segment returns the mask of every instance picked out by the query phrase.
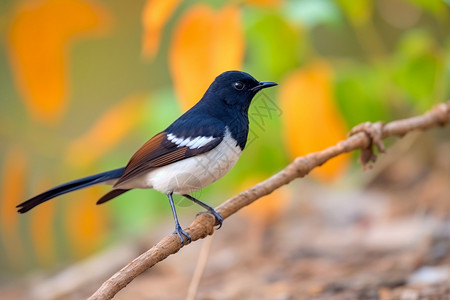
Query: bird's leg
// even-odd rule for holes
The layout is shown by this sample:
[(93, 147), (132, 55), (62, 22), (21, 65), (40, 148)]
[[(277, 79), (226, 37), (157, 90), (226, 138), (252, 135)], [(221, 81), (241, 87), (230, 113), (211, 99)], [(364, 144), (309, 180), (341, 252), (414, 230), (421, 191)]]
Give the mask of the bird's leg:
[(215, 217), (216, 221), (216, 224), (219, 225), (218, 230), (222, 225), (223, 221), (223, 217), (218, 213), (212, 207), (205, 203), (187, 194), (183, 194), (184, 197), (203, 207), (204, 208)]
[(186, 237), (189, 242), (191, 242), (191, 238), (189, 235), (189, 234), (182, 230), (182, 228), (179, 223), (172, 196), (173, 193), (171, 192), (166, 195), (168, 196), (172, 211), (174, 220), (175, 222), (175, 230), (173, 233), (178, 235), (180, 239), (182, 244), (184, 243), (183, 235)]

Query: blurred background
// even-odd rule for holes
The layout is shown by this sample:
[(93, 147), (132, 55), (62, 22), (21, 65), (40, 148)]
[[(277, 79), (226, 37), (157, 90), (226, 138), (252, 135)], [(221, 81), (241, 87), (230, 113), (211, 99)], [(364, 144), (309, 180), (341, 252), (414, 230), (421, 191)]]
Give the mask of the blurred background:
[[(325, 148), (344, 138), (351, 127), (365, 121), (388, 121), (420, 114), (450, 97), (450, 2), (439, 0), (216, 0), (212, 1), (150, 0), (145, 1), (93, 0), (1, 0), (0, 8), (0, 284), (8, 287), (24, 280), (53, 274), (87, 258), (117, 246), (152, 236), (152, 240), (140, 252), (173, 230), (170, 207), (165, 196), (153, 191), (132, 191), (100, 207), (94, 204), (109, 188), (98, 186), (66, 195), (41, 205), (25, 215), (16, 214), (15, 205), (61, 182), (122, 166), (145, 141), (163, 129), (198, 100), (215, 77), (223, 71), (235, 69), (246, 71), (259, 80), (275, 81), (280, 85), (257, 96), (249, 113), (251, 130), (248, 145), (236, 167), (220, 181), (195, 194), (198, 198), (215, 205), (282, 169), (295, 157)], [(270, 230), (277, 228), (302, 242), (292, 252), (320, 257), (321, 250), (335, 248), (339, 236), (342, 249), (355, 248), (355, 241), (373, 243), (385, 250), (411, 249), (428, 241), (448, 223), (450, 212), (450, 129), (444, 129), (410, 135), (394, 144), (370, 172), (362, 172), (356, 153), (335, 158), (310, 174), (247, 208), (237, 217), (226, 221), (219, 233), (225, 239), (233, 234), (242, 235), (241, 247), (252, 247), (247, 253), (271, 253), (282, 242)], [(177, 197), (178, 210), (184, 226), (189, 225), (199, 208)], [(439, 263), (448, 261), (449, 238), (441, 256)], [(423, 264), (408, 264), (410, 273)], [(247, 226), (249, 232), (235, 231), (237, 226)], [(398, 236), (384, 235), (399, 229)], [(305, 242), (315, 249), (304, 250)], [(312, 237), (324, 237), (315, 244)], [(397, 139), (387, 140), (388, 147)], [(375, 234), (368, 242), (363, 238)]]

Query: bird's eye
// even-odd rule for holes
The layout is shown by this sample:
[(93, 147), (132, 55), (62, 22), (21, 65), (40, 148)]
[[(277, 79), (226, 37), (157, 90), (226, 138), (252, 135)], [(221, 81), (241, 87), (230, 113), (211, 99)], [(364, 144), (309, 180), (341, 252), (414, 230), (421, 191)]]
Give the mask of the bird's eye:
[(244, 84), (240, 81), (238, 81), (233, 84), (235, 89), (240, 91), (241, 90), (244, 88)]

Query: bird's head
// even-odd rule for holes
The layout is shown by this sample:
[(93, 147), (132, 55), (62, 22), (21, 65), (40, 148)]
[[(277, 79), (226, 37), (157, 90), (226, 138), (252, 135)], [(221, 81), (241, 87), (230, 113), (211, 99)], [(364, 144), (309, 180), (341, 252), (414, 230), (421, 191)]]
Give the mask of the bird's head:
[(239, 71), (228, 71), (217, 76), (205, 94), (206, 99), (216, 101), (220, 101), (224, 103), (228, 106), (233, 107), (236, 109), (241, 109), (248, 110), (250, 104), (253, 98), (260, 90), (277, 85), (277, 83), (268, 81), (258, 81), (247, 73)]

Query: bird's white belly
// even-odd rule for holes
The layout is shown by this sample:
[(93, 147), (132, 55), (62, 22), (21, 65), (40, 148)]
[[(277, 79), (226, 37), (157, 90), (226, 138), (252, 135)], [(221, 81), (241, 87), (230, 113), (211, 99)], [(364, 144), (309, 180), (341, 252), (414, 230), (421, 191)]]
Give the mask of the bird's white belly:
[(217, 147), (206, 153), (197, 156), (191, 157), (151, 171), (128, 183), (129, 186), (135, 188), (152, 188), (163, 193), (187, 194), (192, 193), (209, 185), (221, 178), (235, 165), (241, 154), (241, 150), (229, 133), (228, 133)]

